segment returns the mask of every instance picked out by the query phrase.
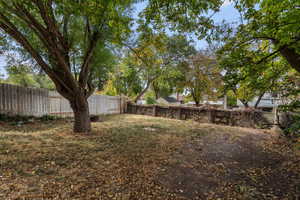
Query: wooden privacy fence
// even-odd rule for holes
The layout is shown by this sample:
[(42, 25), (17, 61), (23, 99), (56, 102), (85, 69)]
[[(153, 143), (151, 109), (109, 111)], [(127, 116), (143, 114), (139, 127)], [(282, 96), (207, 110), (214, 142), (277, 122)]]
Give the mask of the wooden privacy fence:
[[(118, 96), (97, 95), (93, 95), (88, 99), (89, 105), (90, 114), (98, 115), (101, 114), (113, 114), (122, 113), (123, 111), (123, 106), (125, 101), (126, 100)], [(73, 112), (68, 101), (59, 94), (58, 92), (50, 91), (49, 94), (49, 115), (66, 116), (73, 116)]]
[[(39, 117), (45, 115), (54, 115), (63, 117), (68, 116), (73, 116), (72, 110), (68, 101), (56, 92), (43, 89), (30, 88), (26, 88), (18, 86), (6, 84), (0, 84), (0, 114), (16, 115), (33, 116)], [(96, 114), (94, 115), (105, 114), (115, 114), (122, 113), (124, 108), (125, 103), (125, 99), (117, 96), (93, 95), (88, 99), (89, 103), (90, 114)]]
[(49, 105), (48, 90), (40, 89), (26, 88), (13, 85), (5, 84), (0, 84), (0, 113), (2, 114), (17, 115), (40, 116), (44, 115), (48, 113)]

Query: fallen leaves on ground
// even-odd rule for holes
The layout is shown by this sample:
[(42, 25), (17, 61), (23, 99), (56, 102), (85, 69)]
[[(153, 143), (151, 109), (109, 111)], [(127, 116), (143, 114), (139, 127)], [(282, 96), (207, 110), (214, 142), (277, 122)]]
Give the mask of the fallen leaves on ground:
[(16, 127), (8, 124), (1, 124), (0, 131), (0, 199), (73, 199), (117, 199), (121, 200), (160, 199), (164, 200), (205, 199), (294, 199), (299, 198), (299, 159), (292, 148), (284, 142), (280, 143), (273, 141), (267, 131), (256, 130), (197, 123), (190, 121), (184, 121), (133, 115), (106, 116), (103, 122), (93, 123), (93, 132), (88, 135), (72, 134), (70, 121), (60, 120), (51, 123), (29, 124)]

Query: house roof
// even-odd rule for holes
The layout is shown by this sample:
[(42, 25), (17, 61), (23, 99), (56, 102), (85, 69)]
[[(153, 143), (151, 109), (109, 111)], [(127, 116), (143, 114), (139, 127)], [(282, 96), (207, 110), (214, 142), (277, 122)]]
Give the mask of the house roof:
[(179, 102), (176, 98), (168, 96), (169, 97), (162, 97), (163, 99), (170, 103), (175, 103)]

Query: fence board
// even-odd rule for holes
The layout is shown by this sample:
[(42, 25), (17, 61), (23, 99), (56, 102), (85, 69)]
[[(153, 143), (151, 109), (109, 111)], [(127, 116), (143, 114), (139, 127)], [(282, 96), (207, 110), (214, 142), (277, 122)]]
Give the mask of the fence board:
[[(6, 84), (0, 84), (0, 114), (6, 114), (13, 115), (36, 116), (38, 117), (46, 114), (60, 116), (62, 117), (73, 116), (72, 110), (68, 101), (64, 98), (56, 91), (49, 91), (44, 89), (30, 88), (26, 88), (18, 86)], [(117, 114), (122, 112), (124, 101), (121, 97), (115, 97), (103, 95), (92, 95), (88, 100), (89, 104), (90, 114), (96, 114), (94, 115), (105, 114)]]
[[(92, 95), (88, 100), (89, 104), (89, 108), (90, 114), (98, 115), (101, 114), (116, 114), (120, 113), (121, 109), (120, 104), (121, 98), (119, 97), (114, 97), (103, 95)], [(72, 116), (73, 114), (72, 110), (68, 101), (56, 92), (51, 92), (49, 93), (49, 97), (50, 105), (49, 114), (54, 115), (62, 116), (63, 117), (68, 116)]]

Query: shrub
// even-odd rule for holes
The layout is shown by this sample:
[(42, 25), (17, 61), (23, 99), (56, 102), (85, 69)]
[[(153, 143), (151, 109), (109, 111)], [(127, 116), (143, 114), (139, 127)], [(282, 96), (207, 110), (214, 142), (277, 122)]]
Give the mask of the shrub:
[(52, 121), (57, 119), (59, 118), (51, 115), (44, 115), (38, 119), (42, 120), (40, 121)]
[(35, 117), (32, 116), (26, 116), (16, 115), (12, 116), (4, 114), (0, 114), (0, 121), (11, 122), (27, 122)]
[(156, 100), (152, 97), (151, 98), (150, 96), (146, 98), (146, 103), (149, 104), (156, 104)]
[(9, 117), (8, 116), (4, 114), (0, 114), (0, 121), (9, 121)]
[(290, 103), (279, 107), (279, 111), (283, 112), (283, 115), (279, 116), (279, 122), (285, 133), (288, 137), (293, 137), (300, 138), (300, 100), (295, 100)]
[(290, 125), (286, 128), (284, 129), (284, 133), (285, 132), (287, 136), (292, 137), (294, 137), (299, 138), (300, 136), (300, 115), (293, 115), (292, 117), (292, 121)]

